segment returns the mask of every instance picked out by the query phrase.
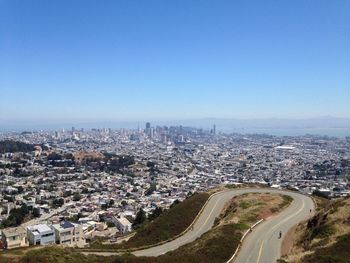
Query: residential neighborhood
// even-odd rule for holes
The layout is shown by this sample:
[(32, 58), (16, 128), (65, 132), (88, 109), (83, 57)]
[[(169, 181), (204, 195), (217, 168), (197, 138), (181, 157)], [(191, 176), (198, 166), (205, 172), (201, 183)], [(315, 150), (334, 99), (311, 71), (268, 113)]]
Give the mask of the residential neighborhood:
[(24, 132), (19, 133), (13, 132), (0, 133), (0, 218), (2, 247), (8, 249), (15, 247), (57, 245), (77, 247), (87, 247), (94, 238), (102, 237), (111, 242), (132, 232), (137, 214), (141, 209), (148, 217), (157, 209), (169, 209), (173, 202), (180, 202), (193, 193), (206, 191), (222, 185), (257, 184), (278, 188), (286, 188), (307, 194), (316, 193), (331, 198), (350, 195), (350, 138), (339, 138), (323, 136), (286, 136), (282, 137), (260, 134), (245, 135), (217, 133), (215, 125), (208, 130), (179, 126), (159, 126), (153, 127), (148, 122), (144, 129), (76, 129), (56, 131)]

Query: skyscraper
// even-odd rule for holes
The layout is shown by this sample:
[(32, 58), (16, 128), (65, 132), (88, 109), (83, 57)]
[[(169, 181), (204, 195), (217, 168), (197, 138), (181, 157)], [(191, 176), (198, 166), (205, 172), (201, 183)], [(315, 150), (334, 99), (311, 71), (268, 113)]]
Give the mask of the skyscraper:
[(147, 135), (150, 137), (151, 137), (151, 125), (148, 121), (146, 124), (145, 133)]

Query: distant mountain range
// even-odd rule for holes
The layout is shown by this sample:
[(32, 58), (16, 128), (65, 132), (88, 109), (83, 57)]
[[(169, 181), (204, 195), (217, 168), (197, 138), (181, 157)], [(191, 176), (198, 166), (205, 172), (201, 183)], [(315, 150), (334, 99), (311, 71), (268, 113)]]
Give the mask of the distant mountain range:
[(321, 117), (318, 118), (298, 119), (269, 118), (263, 119), (236, 119), (214, 118), (201, 119), (185, 120), (180, 120), (175, 122), (183, 125), (187, 125), (207, 127), (211, 127), (215, 123), (217, 127), (222, 126), (233, 128), (260, 128), (277, 129), (286, 128), (290, 129), (307, 128), (350, 128), (350, 118)]

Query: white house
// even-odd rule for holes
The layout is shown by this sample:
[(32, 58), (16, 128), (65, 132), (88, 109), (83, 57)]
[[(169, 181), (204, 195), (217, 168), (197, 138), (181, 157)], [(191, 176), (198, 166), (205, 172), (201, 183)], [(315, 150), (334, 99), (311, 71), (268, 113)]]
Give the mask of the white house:
[(37, 224), (39, 225), (28, 226), (27, 229), (27, 234), (28, 240), (30, 245), (50, 245), (55, 244), (55, 234), (54, 230), (49, 227), (48, 225), (44, 224)]
[(125, 217), (121, 217), (119, 218), (113, 217), (112, 221), (116, 226), (119, 231), (123, 234), (125, 234), (132, 231), (132, 225)]
[(54, 228), (56, 239), (56, 243), (68, 246), (73, 246), (84, 247), (86, 243), (85, 240), (82, 225), (77, 224), (68, 222), (69, 221), (63, 221), (59, 224), (56, 224), (52, 225), (53, 230)]

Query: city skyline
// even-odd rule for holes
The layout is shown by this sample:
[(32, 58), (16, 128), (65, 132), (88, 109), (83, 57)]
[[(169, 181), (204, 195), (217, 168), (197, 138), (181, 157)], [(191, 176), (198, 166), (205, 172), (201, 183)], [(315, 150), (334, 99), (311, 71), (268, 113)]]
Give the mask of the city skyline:
[(0, 44), (0, 86), (2, 101), (0, 105), (0, 121), (84, 120), (88, 121), (121, 119), (125, 120), (223, 118), (261, 119), (268, 118), (311, 118), (323, 116), (350, 118), (348, 103), (350, 98), (349, 79), (350, 44), (348, 12), (350, 5), (347, 1), (330, 2), (326, 1), (301, 1), (285, 2), (267, 1), (238, 2), (220, 1), (213, 4), (209, 1), (198, 3), (190, 1), (116, 2), (108, 1), (98, 6), (85, 1), (63, 1), (46, 3), (42, 1), (1, 1), (0, 32), (3, 40)]

